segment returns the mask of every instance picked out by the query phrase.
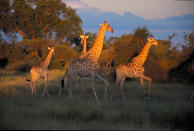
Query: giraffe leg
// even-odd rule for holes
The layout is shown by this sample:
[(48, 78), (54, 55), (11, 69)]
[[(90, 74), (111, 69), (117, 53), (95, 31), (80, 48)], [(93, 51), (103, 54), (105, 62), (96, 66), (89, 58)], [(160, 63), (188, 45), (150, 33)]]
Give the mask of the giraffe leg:
[(35, 80), (33, 83), (35, 95), (37, 96), (37, 94), (35, 84)]
[(113, 88), (112, 89), (112, 93), (110, 98), (111, 102), (115, 96), (115, 92), (117, 87), (119, 86), (121, 79), (122, 78), (117, 75), (115, 84)]
[(150, 96), (149, 95), (151, 88), (152, 79), (144, 75), (141, 75), (140, 78), (147, 80), (149, 82), (149, 86), (147, 91), (146, 96)]
[[(86, 94), (86, 89), (85, 91), (84, 87), (81, 86), (81, 95), (85, 96), (83, 95)], [(76, 80), (79, 84), (81, 80), (79, 79), (81, 79), (80, 76), (77, 76)]]
[(58, 94), (58, 96), (60, 96), (62, 92), (62, 88), (60, 88)]
[(83, 97), (86, 93), (87, 95), (86, 90), (85, 88), (81, 86), (81, 94)]
[(146, 93), (144, 82), (144, 79), (142, 78), (140, 78), (140, 83), (142, 87), (144, 89), (145, 95)]
[(95, 84), (95, 79), (94, 75), (92, 76), (91, 77), (92, 86), (91, 84), (93, 92), (93, 93), (95, 97), (96, 101), (98, 101), (98, 98), (96, 93)]
[(103, 81), (106, 85), (107, 86), (109, 86), (109, 82), (108, 82), (98, 74), (96, 73), (97, 78), (98, 78)]
[(125, 102), (126, 98), (125, 95), (123, 91), (124, 86), (122, 85), (124, 85), (125, 77), (123, 78), (122, 79), (120, 83), (120, 91), (123, 99)]
[(98, 74), (96, 72), (96, 77), (103, 81), (105, 83), (104, 96), (105, 101), (107, 97), (107, 88), (109, 85), (109, 83), (103, 78)]
[(35, 85), (35, 81), (31, 81), (32, 93), (33, 94), (35, 94), (37, 96)]
[(45, 95), (45, 91), (46, 91), (48, 96), (50, 96), (48, 92), (47, 79), (45, 76), (45, 87), (44, 91), (42, 95), (43, 97)]
[(72, 80), (69, 79), (67, 83), (67, 91), (68, 91), (71, 98), (73, 98), (73, 96), (71, 90), (71, 89), (74, 85), (74, 78), (70, 79)]
[(194, 96), (194, 90), (193, 89), (191, 96), (191, 100)]
[(34, 94), (34, 90), (33, 81), (30, 82), (31, 85), (32, 95)]
[(73, 98), (72, 92), (71, 91), (71, 87), (68, 87), (67, 89), (71, 98)]

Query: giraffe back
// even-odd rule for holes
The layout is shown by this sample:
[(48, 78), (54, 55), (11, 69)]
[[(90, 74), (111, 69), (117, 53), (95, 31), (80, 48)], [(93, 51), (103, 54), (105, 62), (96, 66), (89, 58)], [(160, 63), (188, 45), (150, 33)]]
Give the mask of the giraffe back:
[(40, 77), (40, 78), (44, 78), (48, 76), (48, 69), (46, 68), (41, 67), (43, 66), (36, 65), (38, 66), (33, 66), (30, 71), (30, 73), (33, 81), (34, 80), (35, 80)]
[(130, 63), (126, 65), (122, 64), (121, 64), (118, 66), (116, 71), (117, 75), (121, 75), (125, 76), (126, 75), (128, 77), (134, 78), (139, 76), (139, 75), (144, 73), (144, 68), (141, 66), (136, 66), (136, 64), (132, 63)]
[(98, 62), (88, 60), (90, 59), (83, 58), (79, 58), (77, 59), (73, 59), (68, 66), (66, 71), (67, 75), (78, 75), (82, 77), (86, 77), (91, 76), (92, 73), (96, 73), (96, 72), (100, 67), (98, 63)]

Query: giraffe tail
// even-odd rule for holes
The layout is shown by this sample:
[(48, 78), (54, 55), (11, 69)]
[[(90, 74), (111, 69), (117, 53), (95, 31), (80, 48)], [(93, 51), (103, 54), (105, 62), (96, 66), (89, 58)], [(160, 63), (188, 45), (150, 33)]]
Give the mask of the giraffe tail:
[(62, 79), (61, 82), (61, 88), (64, 88), (64, 79)]
[(62, 79), (61, 82), (61, 88), (59, 89), (58, 96), (60, 96), (63, 88), (64, 88), (64, 79)]

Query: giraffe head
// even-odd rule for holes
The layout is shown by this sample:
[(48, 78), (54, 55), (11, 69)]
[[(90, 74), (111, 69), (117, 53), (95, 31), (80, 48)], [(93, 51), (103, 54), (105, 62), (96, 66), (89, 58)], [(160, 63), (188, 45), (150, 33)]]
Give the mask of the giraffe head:
[(150, 37), (152, 38), (148, 38), (148, 42), (152, 45), (154, 45), (158, 46), (158, 41), (156, 41), (154, 37)]
[(112, 28), (108, 23), (107, 21), (104, 21), (104, 24), (100, 24), (104, 26), (106, 32), (107, 31), (114, 33), (112, 32), (114, 32)]
[(54, 51), (54, 47), (48, 47), (48, 50), (53, 53)]
[(84, 34), (80, 35), (81, 41), (80, 43), (84, 43), (84, 41), (89, 37), (86, 35), (82, 35)]

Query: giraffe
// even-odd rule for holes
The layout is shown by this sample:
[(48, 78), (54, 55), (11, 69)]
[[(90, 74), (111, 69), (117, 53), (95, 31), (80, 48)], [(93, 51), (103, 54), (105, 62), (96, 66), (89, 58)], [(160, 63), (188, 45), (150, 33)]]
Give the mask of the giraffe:
[(83, 45), (83, 50), (82, 50), (80, 58), (86, 55), (86, 39), (89, 37), (86, 35), (80, 35), (81, 41), (80, 43), (84, 44)]
[[(83, 44), (83, 49), (81, 53), (80, 58), (81, 58), (86, 55), (86, 40), (88, 37), (88, 36), (83, 34), (81, 35), (80, 36), (81, 39), (80, 43)], [(64, 70), (65, 68), (65, 71), (68, 66), (70, 62), (69, 60), (65, 65)], [(85, 93), (85, 91), (82, 87), (81, 92), (82, 94), (83, 90)], [(77, 80), (80, 81), (80, 77), (78, 76)]]
[[(123, 100), (126, 100), (123, 90), (123, 85), (126, 78), (126, 77), (133, 78), (139, 78), (140, 80), (141, 86), (145, 89), (144, 80), (147, 80), (149, 83), (149, 87), (147, 93), (145, 90), (146, 95), (147, 96), (148, 96), (151, 88), (151, 85), (152, 79), (144, 75), (144, 69), (143, 65), (146, 60), (148, 54), (150, 49), (151, 45), (158, 45), (158, 43), (153, 36), (152, 38), (148, 39), (147, 43), (145, 45), (138, 56), (134, 57), (131, 62), (126, 65), (122, 64), (119, 65), (116, 70), (116, 83), (115, 88), (119, 86), (120, 88), (120, 90)], [(112, 101), (114, 94), (115, 90), (114, 87), (112, 91), (111, 99)]]
[(47, 87), (48, 73), (49, 73), (48, 68), (52, 55), (54, 51), (54, 47), (48, 47), (48, 51), (49, 49), (50, 51), (48, 55), (45, 60), (40, 63), (40, 64), (36, 66), (32, 66), (32, 68), (30, 70), (31, 80), (26, 79), (28, 82), (29, 80), (31, 84), (32, 94), (35, 94), (37, 96), (35, 85), (35, 81), (39, 78), (43, 78), (45, 81), (45, 88), (43, 93), (42, 96), (44, 96), (46, 90), (48, 97), (49, 95)]
[(90, 77), (91, 81), (91, 85), (94, 96), (97, 102), (98, 100), (98, 99), (95, 88), (95, 78), (97, 78), (101, 80), (105, 83), (106, 87), (105, 85), (104, 97), (106, 98), (106, 94), (107, 88), (106, 86), (109, 86), (109, 83), (98, 74), (98, 71), (100, 68), (98, 61), (100, 55), (102, 50), (104, 39), (105, 30), (113, 33), (113, 30), (108, 23), (108, 22), (105, 21), (104, 23), (100, 25), (100, 28), (96, 39), (94, 43), (92, 48), (87, 52), (85, 56), (82, 57), (77, 59), (73, 59), (68, 66), (65, 73), (63, 78), (61, 82), (62, 86), (62, 88), (60, 88), (58, 96), (59, 95), (60, 95), (64, 86), (64, 83), (66, 83), (66, 87), (69, 93), (71, 98), (72, 98), (71, 88), (74, 86), (74, 82), (77, 76), (82, 77)]

